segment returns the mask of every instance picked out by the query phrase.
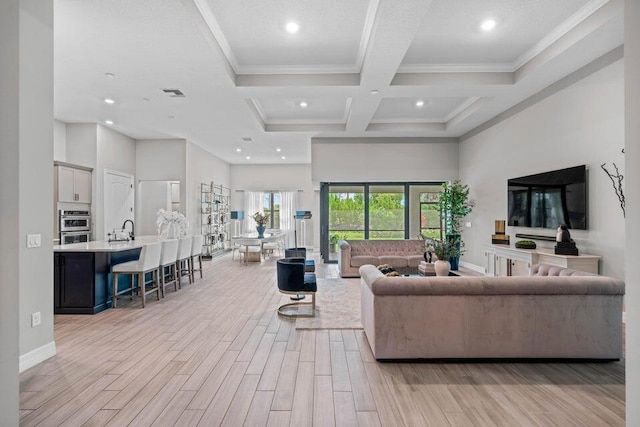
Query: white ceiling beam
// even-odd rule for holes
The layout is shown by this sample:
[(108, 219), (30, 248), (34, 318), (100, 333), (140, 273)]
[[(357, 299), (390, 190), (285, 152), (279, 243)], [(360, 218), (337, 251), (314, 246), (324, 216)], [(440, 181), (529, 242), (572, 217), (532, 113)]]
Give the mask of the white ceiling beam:
[(361, 77), (357, 74), (248, 74), (246, 75), (237, 75), (235, 79), (236, 86), (241, 87), (272, 87), (329, 86), (359, 86)]
[(609, 0), (608, 2), (564, 34), (561, 37), (515, 71), (514, 77), (515, 83), (532, 74), (541, 67), (562, 54), (579, 42), (593, 33), (598, 29), (623, 13), (623, 4), (622, 0)]
[(387, 131), (402, 132), (431, 132), (446, 131), (446, 123), (370, 123), (367, 127), (366, 132), (383, 132)]
[(318, 123), (316, 124), (265, 124), (265, 132), (336, 132), (345, 132), (345, 124)]
[[(419, 29), (432, 2), (431, 0), (381, 0), (378, 6), (377, 14), (360, 76), (360, 84), (367, 90), (380, 90), (388, 87), (401, 64), (405, 54)], [(347, 124), (347, 131), (358, 132), (365, 131), (377, 109), (380, 101), (374, 102), (356, 99), (353, 103)]]
[(211, 29), (204, 16), (206, 15), (206, 11), (201, 11), (195, 0), (180, 0), (188, 14), (195, 24), (212, 50), (219, 60), (217, 63), (221, 64), (226, 75), (230, 78), (231, 82), (234, 82), (236, 77), (235, 71), (227, 59), (227, 57)]
[(510, 85), (514, 84), (514, 72), (435, 72), (433, 73), (399, 73), (395, 75), (391, 83), (392, 86), (457, 86), (464, 85), (473, 86), (496, 85)]

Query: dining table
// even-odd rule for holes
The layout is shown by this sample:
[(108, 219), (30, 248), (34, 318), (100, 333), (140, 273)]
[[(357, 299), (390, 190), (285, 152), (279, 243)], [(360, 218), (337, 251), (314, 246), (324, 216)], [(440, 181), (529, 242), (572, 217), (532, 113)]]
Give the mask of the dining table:
[(245, 246), (259, 246), (260, 248), (259, 252), (253, 252), (258, 254), (258, 256), (252, 256), (246, 257), (246, 261), (251, 262), (261, 262), (261, 256), (259, 255), (263, 253), (263, 243), (276, 242), (283, 237), (284, 233), (280, 232), (268, 233), (264, 233), (261, 238), (256, 231), (251, 233), (245, 233), (231, 237), (231, 246), (233, 249)]

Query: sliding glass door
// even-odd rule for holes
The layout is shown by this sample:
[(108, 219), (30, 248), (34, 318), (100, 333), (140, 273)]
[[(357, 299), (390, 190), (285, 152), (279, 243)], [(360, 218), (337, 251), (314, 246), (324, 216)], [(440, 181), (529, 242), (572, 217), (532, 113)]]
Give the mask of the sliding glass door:
[(354, 240), (370, 239), (380, 240), (418, 238), (420, 234), (435, 237), (440, 233), (439, 211), (437, 207), (437, 195), (441, 188), (441, 183), (321, 183), (320, 228), (321, 232), (320, 243), (321, 254), (325, 262), (336, 262), (338, 254), (337, 242), (341, 239)]

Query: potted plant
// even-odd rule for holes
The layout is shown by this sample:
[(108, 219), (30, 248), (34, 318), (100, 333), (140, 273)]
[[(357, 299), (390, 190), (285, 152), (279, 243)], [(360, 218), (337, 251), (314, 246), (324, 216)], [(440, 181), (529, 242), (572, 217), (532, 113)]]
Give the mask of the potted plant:
[(439, 195), (439, 206), (443, 215), (446, 237), (449, 241), (456, 244), (458, 255), (450, 258), (451, 270), (457, 270), (459, 261), (460, 249), (463, 245), (461, 238), (462, 224), (462, 219), (472, 211), (473, 204), (469, 200), (469, 187), (456, 180), (452, 183), (443, 182), (442, 189)]
[(449, 260), (453, 258), (458, 258), (460, 255), (460, 250), (456, 242), (446, 239), (441, 241), (439, 240), (429, 239), (427, 243), (428, 250), (434, 253), (437, 258), (434, 264), (434, 268), (437, 276), (448, 276), (451, 266)]
[(251, 216), (255, 221), (258, 225), (257, 224), (256, 229), (258, 233), (258, 237), (260, 238), (264, 238), (264, 233), (266, 224), (269, 222), (269, 213), (264, 214), (261, 212), (257, 212)]
[(330, 236), (329, 245), (329, 249), (330, 253), (335, 253), (336, 251), (336, 247), (340, 237), (338, 234), (331, 234)]

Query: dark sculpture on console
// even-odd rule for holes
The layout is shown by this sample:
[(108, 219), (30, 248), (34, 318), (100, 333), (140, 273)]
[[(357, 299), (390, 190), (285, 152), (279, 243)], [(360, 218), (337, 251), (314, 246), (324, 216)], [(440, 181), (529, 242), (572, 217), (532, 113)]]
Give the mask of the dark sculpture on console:
[(570, 233), (567, 226), (564, 224), (557, 228), (555, 254), (568, 255), (578, 256), (578, 250), (575, 243), (571, 237)]

